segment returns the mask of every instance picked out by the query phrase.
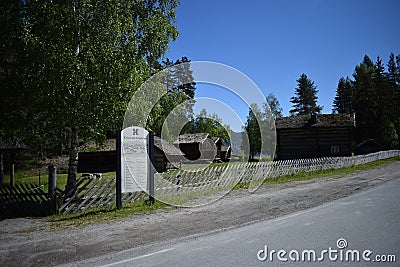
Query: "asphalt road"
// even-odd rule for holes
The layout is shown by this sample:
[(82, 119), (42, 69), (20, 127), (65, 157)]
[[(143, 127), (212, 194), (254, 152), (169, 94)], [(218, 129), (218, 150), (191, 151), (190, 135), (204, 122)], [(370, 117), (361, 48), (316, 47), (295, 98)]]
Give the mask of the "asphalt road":
[[(400, 178), (385, 183), (368, 190), (310, 209), (274, 219), (261, 222), (180, 242), (151, 247), (151, 249), (137, 248), (75, 263), (74, 266), (156, 266), (309, 266), (388, 266), (400, 266)], [(392, 254), (398, 262), (379, 263), (375, 260), (384, 259), (394, 261)], [(265, 245), (268, 249), (267, 258), (265, 254)], [(272, 249), (276, 251), (270, 258)], [(278, 255), (279, 249), (284, 251)], [(314, 262), (313, 250), (316, 254)], [(359, 262), (355, 261), (359, 255)]]

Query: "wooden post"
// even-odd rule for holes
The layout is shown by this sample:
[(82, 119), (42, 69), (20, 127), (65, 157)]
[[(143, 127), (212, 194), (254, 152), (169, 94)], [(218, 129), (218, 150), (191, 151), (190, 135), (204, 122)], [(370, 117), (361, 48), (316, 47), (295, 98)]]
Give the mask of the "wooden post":
[(10, 177), (10, 188), (13, 189), (15, 185), (14, 168), (15, 170), (15, 152), (12, 152), (11, 155), (11, 160)]
[(4, 168), (3, 157), (3, 153), (4, 152), (0, 151), (0, 185), (4, 184)]
[(69, 155), (69, 165), (68, 172), (67, 183), (66, 187), (67, 197), (71, 197), (75, 192), (76, 191), (77, 169), (78, 163), (79, 141), (79, 128), (76, 126), (72, 126), (71, 129), (71, 145)]
[(57, 212), (56, 197), (56, 166), (52, 165), (48, 166), (48, 196), (50, 203), (50, 214), (54, 214)]
[(52, 165), (48, 166), (48, 168), (49, 173), (48, 176), (48, 193), (49, 195), (53, 195), (55, 194), (56, 186), (56, 166)]
[(117, 156), (116, 165), (117, 163), (116, 170), (116, 205), (117, 209), (121, 209), (122, 207), (122, 188), (121, 169), (121, 141), (122, 143), (121, 136), (121, 131), (117, 131), (116, 136), (116, 144)]
[(154, 196), (154, 154), (154, 132), (149, 132), (149, 155), (150, 163), (148, 169), (149, 167), (149, 178), (148, 182), (149, 186), (149, 200), (151, 204), (154, 204), (155, 201)]

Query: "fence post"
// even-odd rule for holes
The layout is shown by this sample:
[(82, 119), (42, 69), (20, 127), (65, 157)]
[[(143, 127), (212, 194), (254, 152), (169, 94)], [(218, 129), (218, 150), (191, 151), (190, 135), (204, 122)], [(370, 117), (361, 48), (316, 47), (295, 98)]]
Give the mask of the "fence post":
[(3, 153), (4, 152), (0, 151), (0, 185), (3, 185), (4, 183), (4, 168)]
[(116, 174), (116, 205), (117, 209), (121, 209), (122, 207), (122, 190), (121, 167), (121, 131), (117, 131), (116, 136), (116, 142), (117, 158), (116, 165), (117, 163)]
[(51, 165), (49, 166), (48, 167), (48, 192), (50, 204), (50, 212), (51, 214), (55, 214), (57, 210), (56, 199), (56, 167), (57, 166)]
[(149, 132), (149, 153), (150, 165), (148, 171), (149, 169), (149, 181), (148, 179), (149, 187), (149, 200), (151, 204), (154, 204), (155, 201), (154, 196), (154, 154), (154, 132)]
[(13, 189), (15, 185), (15, 179), (14, 174), (15, 164), (13, 161), (11, 165), (10, 176), (10, 188)]
[(12, 191), (15, 185), (15, 171), (14, 173), (15, 165), (15, 153), (14, 150), (11, 154), (11, 158), (10, 175), (10, 187)]

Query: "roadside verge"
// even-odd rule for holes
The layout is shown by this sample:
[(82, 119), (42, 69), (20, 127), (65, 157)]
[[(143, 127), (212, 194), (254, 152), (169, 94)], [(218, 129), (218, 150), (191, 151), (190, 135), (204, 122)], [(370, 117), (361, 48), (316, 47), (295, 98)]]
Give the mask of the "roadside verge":
[[(313, 207), (369, 188), (380, 183), (400, 177), (400, 161), (394, 161), (372, 169), (355, 171), (350, 173), (341, 173), (315, 178), (276, 184), (264, 184), (255, 192), (251, 194), (245, 189), (234, 190), (218, 201), (206, 206), (166, 210), (162, 209), (155, 213), (135, 214), (120, 220), (90, 225), (76, 229), (51, 229), (52, 223), (41, 220), (34, 220), (33, 228), (24, 232), (7, 232), (9, 227), (18, 223), (19, 219), (0, 221), (1, 232), (0, 239), (0, 265), (40, 265), (45, 266), (73, 262), (127, 249), (144, 247), (198, 235), (202, 235), (272, 218)], [(39, 232), (35, 227), (41, 228)]]

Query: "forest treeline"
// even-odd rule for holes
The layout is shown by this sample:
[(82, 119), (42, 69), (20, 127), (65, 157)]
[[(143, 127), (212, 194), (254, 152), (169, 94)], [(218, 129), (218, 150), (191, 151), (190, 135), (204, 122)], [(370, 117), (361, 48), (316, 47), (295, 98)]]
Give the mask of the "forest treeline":
[(343, 77), (339, 80), (333, 105), (333, 113), (355, 113), (356, 117), (355, 143), (357, 144), (369, 139), (373, 139), (382, 145), (384, 149), (400, 148), (400, 56), (391, 53), (387, 62), (386, 67), (379, 55), (374, 63), (367, 54), (361, 63), (355, 67), (352, 77)]
[[(379, 55), (374, 63), (369, 56), (365, 55), (362, 62), (356, 66), (352, 78), (348, 77), (343, 77), (339, 79), (333, 104), (332, 113), (337, 114), (344, 113), (355, 114), (356, 126), (353, 132), (353, 137), (352, 150), (356, 152), (358, 144), (371, 139), (383, 149), (400, 149), (400, 56), (391, 53), (386, 68)], [(290, 116), (305, 115), (313, 115), (322, 113), (323, 106), (318, 105), (317, 87), (314, 82), (303, 72), (297, 80), (297, 85), (294, 92), (294, 96), (289, 100), (292, 104), (292, 108), (289, 112)], [(263, 118), (257, 120), (257, 113), (261, 114), (257, 105), (250, 107), (244, 129), (249, 139), (250, 161), (261, 152), (261, 137), (259, 124), (263, 122)], [(259, 118), (265, 117), (266, 112), (276, 118), (282, 117), (282, 110), (279, 102), (272, 93), (267, 98), (270, 110), (264, 111), (264, 115), (258, 115)]]

